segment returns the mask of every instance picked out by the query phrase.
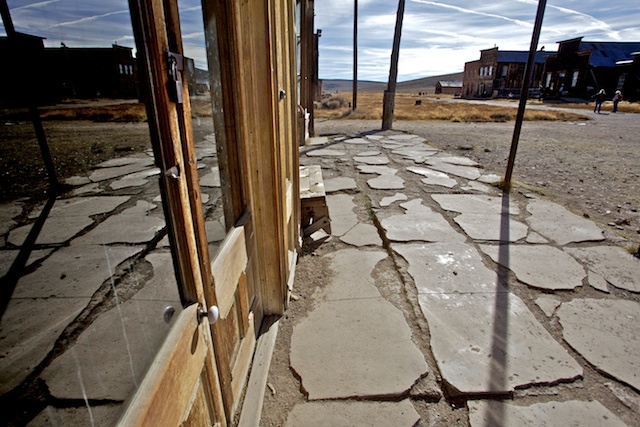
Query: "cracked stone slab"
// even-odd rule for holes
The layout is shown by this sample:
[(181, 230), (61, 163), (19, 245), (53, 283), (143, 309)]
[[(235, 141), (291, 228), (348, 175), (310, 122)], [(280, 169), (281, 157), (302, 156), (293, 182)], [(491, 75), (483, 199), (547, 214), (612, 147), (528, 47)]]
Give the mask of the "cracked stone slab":
[(340, 191), (349, 190), (353, 190), (357, 189), (357, 185), (354, 179), (349, 177), (338, 177), (330, 179), (324, 180), (325, 193), (332, 193)]
[(541, 296), (535, 300), (536, 305), (544, 312), (547, 317), (552, 317), (554, 314), (557, 308), (561, 305), (561, 301), (553, 297)]
[(572, 213), (561, 206), (545, 200), (535, 199), (528, 202), (527, 209), (531, 215), (527, 220), (531, 227), (533, 229), (545, 237), (555, 242), (560, 245), (565, 245), (572, 242), (595, 241), (600, 241), (604, 240), (603, 230), (598, 227), (591, 221)]
[(93, 182), (99, 182), (119, 177), (144, 170), (153, 165), (153, 159), (138, 159), (138, 162), (117, 167), (101, 167), (95, 170), (89, 175), (89, 179)]
[(301, 426), (312, 427), (349, 426), (388, 427), (388, 426), (411, 427), (417, 424), (420, 419), (420, 415), (416, 411), (408, 398), (398, 402), (373, 402), (357, 401), (335, 402), (306, 402), (302, 404), (297, 404), (289, 414), (285, 427), (297, 427)]
[(427, 168), (419, 167), (411, 167), (407, 167), (407, 170), (413, 173), (426, 177), (420, 181), (428, 185), (435, 185), (442, 186), (448, 188), (452, 188), (457, 185), (457, 181), (446, 174), (442, 172), (432, 170)]
[(305, 153), (308, 157), (342, 157), (346, 155), (346, 152), (338, 150), (332, 149), (315, 149), (317, 150), (312, 150)]
[(365, 157), (380, 156), (382, 152), (378, 151), (362, 151), (364, 152), (359, 152), (358, 155), (360, 157)]
[(80, 196), (88, 194), (97, 194), (105, 192), (100, 187), (100, 183), (92, 183), (76, 188), (69, 192), (69, 195), (74, 196)]
[(422, 146), (409, 146), (392, 150), (393, 154), (399, 155), (408, 160), (412, 160), (416, 163), (422, 163), (432, 156), (438, 153), (438, 150), (434, 149), (430, 147)]
[(80, 186), (85, 185), (91, 183), (91, 181), (88, 177), (84, 176), (73, 176), (68, 178), (64, 179), (64, 183), (67, 185), (72, 186)]
[(557, 290), (567, 290), (582, 286), (582, 281), (586, 276), (584, 267), (573, 258), (561, 250), (551, 246), (539, 245), (532, 246), (528, 245), (480, 245), (480, 249), (492, 258), (494, 262), (504, 266), (514, 272), (520, 281), (530, 286), (542, 289)]
[(223, 241), (226, 235), (226, 229), (223, 223), (219, 220), (206, 220), (205, 223), (205, 227), (207, 238), (208, 243)]
[(387, 255), (384, 251), (362, 251), (351, 249), (337, 252), (330, 257), (330, 268), (336, 273), (326, 290), (326, 298), (300, 323), (294, 327), (291, 341), (290, 360), (291, 366), (300, 377), (309, 400), (378, 397), (382, 396), (399, 397), (406, 393), (419, 378), (428, 372), (424, 357), (411, 339), (411, 332), (401, 311), (380, 296), (372, 276), (374, 266)]
[(478, 179), (481, 175), (480, 171), (475, 167), (464, 166), (460, 165), (456, 165), (449, 163), (440, 161), (436, 161), (435, 159), (430, 158), (424, 161), (428, 165), (433, 169), (453, 175), (472, 180)]
[(218, 167), (213, 167), (215, 168), (211, 168), (211, 173), (204, 175), (200, 180), (200, 186), (205, 187), (220, 187), (221, 185), (220, 173)]
[(138, 201), (136, 206), (127, 209), (119, 214), (111, 216), (101, 223), (95, 228), (83, 236), (77, 239), (77, 242), (81, 244), (99, 245), (117, 243), (143, 243), (152, 240), (158, 232), (164, 228), (165, 224), (164, 219), (148, 215), (149, 212), (157, 207), (157, 205), (144, 201)]
[[(89, 217), (77, 216), (71, 216), (69, 217), (49, 217), (45, 222), (36, 240), (36, 244), (56, 244), (63, 243), (71, 239), (83, 230), (95, 222)], [(12, 244), (18, 246), (22, 246), (31, 229), (33, 224), (22, 226), (11, 231), (8, 237), (7, 241)]]
[(466, 191), (475, 191), (485, 193), (489, 193), (493, 190), (489, 187), (488, 186), (475, 181), (469, 181), (466, 185), (460, 188), (461, 190)]
[(11, 203), (9, 204), (0, 205), (0, 236), (5, 234), (17, 223), (13, 219), (22, 213), (22, 206), (16, 203)]
[(52, 406), (48, 406), (33, 419), (26, 427), (64, 426), (88, 426), (92, 425), (99, 426), (115, 425), (123, 409), (121, 405), (112, 404), (110, 405), (92, 405), (90, 411), (87, 407), (57, 408)]
[(625, 427), (627, 425), (598, 401), (554, 401), (533, 404), (528, 406), (516, 405), (503, 401), (468, 401), (470, 427), (499, 426), (564, 427), (571, 426)]
[(582, 248), (565, 248), (566, 251), (580, 261), (586, 264), (590, 270), (600, 275), (609, 283), (618, 288), (627, 290), (633, 292), (640, 292), (640, 259), (633, 256), (622, 248), (610, 246), (598, 246), (600, 247)]
[(394, 244), (393, 249), (409, 263), (408, 272), (414, 279), (415, 285), (419, 294), (432, 293), (441, 294), (472, 293), (476, 292), (485, 293), (506, 292), (505, 288), (498, 284), (498, 277), (496, 273), (485, 266), (479, 252), (471, 245), (466, 243), (445, 241), (446, 242), (419, 244)]
[[(37, 244), (55, 244), (67, 241), (95, 222), (89, 216), (111, 212), (119, 206), (129, 200), (130, 196), (115, 196), (111, 197), (77, 197), (57, 200), (52, 208), (36, 241)], [(31, 229), (32, 223), (13, 230), (9, 237), (9, 241), (16, 246), (21, 246)], [(35, 219), (42, 213), (44, 204), (32, 211), (28, 218)]]
[(507, 207), (503, 207), (504, 202), (502, 197), (496, 196), (469, 194), (457, 195), (459, 194), (433, 194), (431, 197), (445, 210), (462, 213), (479, 214), (477, 213), (492, 214), (512, 214), (516, 215), (520, 213), (518, 206), (510, 199)]
[[(19, 252), (18, 250), (7, 250), (3, 251), (0, 251), (0, 278), (7, 274), (11, 266), (15, 260)], [(50, 254), (54, 249), (50, 248), (46, 249), (35, 250), (31, 251), (30, 255), (25, 265), (27, 267)]]
[(368, 180), (367, 183), (370, 188), (373, 189), (385, 190), (402, 189), (404, 188), (404, 180), (398, 176), (392, 175), (381, 175), (379, 176)]
[(308, 141), (308, 145), (312, 146), (323, 145), (330, 143), (328, 137), (310, 137)]
[(526, 239), (527, 244), (528, 243), (535, 244), (548, 244), (550, 240), (548, 240), (539, 234), (531, 230)]
[(387, 238), (393, 241), (425, 241), (429, 242), (440, 241), (464, 241), (466, 237), (453, 229), (443, 216), (426, 206), (422, 205), (422, 200), (415, 199), (400, 205), (406, 210), (404, 214), (391, 216), (382, 220), (381, 224), (386, 232)]
[(344, 143), (356, 145), (367, 145), (371, 143), (371, 141), (367, 141), (367, 139), (361, 138), (351, 138), (344, 141), (343, 140)]
[(608, 287), (608, 283), (601, 275), (589, 270), (588, 273), (588, 282), (590, 286), (602, 292), (610, 293)]
[(360, 172), (360, 173), (367, 174), (390, 175), (395, 175), (397, 172), (397, 170), (387, 166), (365, 165), (358, 165), (357, 168)]
[(148, 157), (136, 157), (130, 156), (128, 157), (116, 158), (107, 160), (96, 165), (94, 169), (106, 168), (110, 168), (126, 166), (135, 165), (141, 166), (148, 167), (153, 165), (153, 160)]
[(70, 298), (77, 297), (90, 298), (96, 291), (115, 271), (117, 266), (127, 259), (134, 257), (143, 249), (139, 247), (87, 245), (72, 244), (71, 246), (60, 249), (47, 258), (37, 270), (20, 278), (13, 293), (13, 298), (27, 299), (32, 298)]
[(638, 326), (640, 319), (640, 305), (635, 301), (603, 299), (575, 299), (571, 302), (563, 303), (556, 312), (563, 329), (563, 336), (569, 345), (579, 353), (598, 370), (602, 371), (639, 391), (640, 383), (640, 333)]
[(400, 142), (383, 139), (381, 142), (382, 142), (381, 146), (385, 149), (389, 150), (393, 150), (399, 148), (412, 146), (414, 144), (411, 142)]
[(582, 375), (582, 368), (536, 319), (519, 297), (507, 292), (494, 293), (446, 294), (419, 294), (419, 304), (428, 322), (431, 334), (431, 348), (444, 380), (462, 394), (504, 393), (513, 392), (516, 388), (534, 384), (541, 384), (572, 380)]
[(480, 240), (510, 242), (514, 242), (526, 237), (528, 232), (528, 226), (511, 218), (507, 215), (495, 214), (478, 214), (464, 213), (454, 218), (454, 220), (464, 231), (468, 236), (475, 240)]
[(328, 195), (326, 198), (330, 214), (332, 235), (337, 236), (342, 236), (355, 226), (358, 222), (357, 216), (353, 210), (356, 206), (353, 200), (353, 196), (345, 194), (336, 194), (334, 195)]
[(417, 135), (409, 134), (398, 134), (396, 135), (388, 135), (387, 138), (397, 141), (408, 141), (417, 142), (415, 141), (421, 142), (425, 140), (421, 137)]
[(146, 170), (127, 175), (122, 178), (111, 183), (110, 187), (114, 190), (125, 188), (145, 185), (149, 182), (149, 178), (160, 174), (160, 170), (156, 168)]
[(483, 183), (490, 184), (497, 184), (502, 180), (501, 176), (495, 174), (487, 173), (488, 174), (484, 174), (477, 180)]
[(52, 348), (61, 333), (89, 303), (89, 298), (35, 298), (25, 299), (15, 298), (10, 300), (8, 304), (0, 325), (0, 380), (0, 395), (5, 394), (23, 382), (26, 378), (42, 361)]
[(210, 146), (206, 147), (202, 146), (200, 147), (196, 147), (196, 158), (198, 161), (202, 160), (206, 158), (213, 158), (217, 156), (217, 150), (215, 146), (214, 144), (214, 146)]
[(390, 163), (390, 160), (386, 157), (382, 156), (376, 157), (378, 156), (355, 156), (354, 155), (353, 160), (359, 163), (363, 163), (369, 165), (386, 165)]
[(382, 246), (382, 241), (375, 226), (368, 224), (359, 223), (340, 238), (342, 242), (358, 247), (374, 245), (375, 246)]
[(17, 250), (6, 250), (0, 251), (0, 278), (6, 275), (18, 254)]
[(478, 166), (477, 162), (471, 159), (465, 157), (455, 156), (438, 156), (434, 158), (433, 157), (433, 161), (447, 163), (455, 165), (468, 166)]
[(394, 196), (390, 196), (382, 198), (380, 202), (380, 207), (385, 207), (389, 206), (397, 201), (404, 201), (408, 199), (408, 197), (404, 194), (400, 193), (396, 193)]
[(63, 399), (82, 399), (85, 392), (88, 399), (101, 399), (124, 400), (131, 396), (141, 382), (170, 328), (163, 320), (163, 312), (166, 306), (172, 305), (179, 314), (181, 305), (170, 253), (151, 253), (147, 258), (153, 265), (154, 275), (133, 298), (102, 314), (80, 335), (74, 345), (50, 364), (41, 374), (53, 396)]
[[(79, 197), (64, 199), (57, 199), (49, 214), (49, 218), (54, 217), (85, 216), (89, 216), (111, 212), (131, 198), (130, 196), (96, 196), (92, 197)], [(41, 213), (44, 207), (44, 204), (33, 210), (33, 212), (28, 217), (32, 219), (37, 218)]]
[(380, 135), (366, 135), (366, 138), (371, 140), (374, 141), (378, 141), (384, 138), (384, 136)]

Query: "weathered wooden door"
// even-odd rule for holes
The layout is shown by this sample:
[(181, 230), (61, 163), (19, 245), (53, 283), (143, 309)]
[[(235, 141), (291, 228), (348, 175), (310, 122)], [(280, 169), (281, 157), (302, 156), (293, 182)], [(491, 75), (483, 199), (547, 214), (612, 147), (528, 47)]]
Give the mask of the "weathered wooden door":
[[(226, 425), (237, 410), (250, 367), (257, 337), (264, 315), (283, 313), (287, 295), (287, 282), (293, 274), (297, 235), (298, 199), (297, 145), (294, 136), (295, 60), (291, 59), (294, 33), (285, 29), (293, 27), (292, 4), (262, 0), (236, 1), (202, 1), (212, 95), (212, 105), (220, 174), (226, 236), (211, 262), (203, 216), (186, 81), (179, 71), (183, 52), (176, 0), (130, 1), (142, 78), (149, 89), (148, 114), (156, 159), (165, 174), (161, 180), (170, 238), (185, 309), (176, 320), (170, 336), (122, 420), (124, 425)], [(216, 307), (218, 320), (205, 316), (209, 307)]]

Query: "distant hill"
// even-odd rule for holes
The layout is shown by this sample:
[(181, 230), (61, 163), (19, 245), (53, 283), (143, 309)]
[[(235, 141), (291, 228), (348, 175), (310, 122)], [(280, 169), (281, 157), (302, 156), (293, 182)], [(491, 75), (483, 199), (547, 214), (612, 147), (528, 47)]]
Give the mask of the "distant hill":
[[(424, 92), (433, 93), (437, 82), (441, 80), (458, 80), (462, 81), (463, 77), (463, 72), (428, 77), (397, 83), (397, 92)], [(328, 79), (324, 79), (322, 85), (323, 92), (333, 93), (340, 92), (352, 92), (352, 80)], [(362, 81), (358, 80), (358, 91), (369, 92), (384, 92), (387, 87), (387, 82)]]
[[(327, 79), (322, 81), (322, 90), (325, 92), (330, 92), (334, 93), (339, 92), (352, 92), (352, 80), (332, 79)], [(386, 87), (386, 83), (382, 82), (368, 81), (358, 80), (358, 91), (363, 90), (382, 87), (382, 91)]]

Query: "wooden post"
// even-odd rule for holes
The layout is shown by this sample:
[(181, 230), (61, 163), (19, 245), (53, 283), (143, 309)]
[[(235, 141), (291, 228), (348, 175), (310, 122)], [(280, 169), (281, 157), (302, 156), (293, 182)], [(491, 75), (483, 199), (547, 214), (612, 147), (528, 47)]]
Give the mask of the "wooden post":
[(383, 105), (383, 113), (382, 130), (388, 130), (392, 128), (394, 110), (396, 86), (397, 80), (399, 52), (402, 26), (405, 4), (405, 0), (399, 0), (392, 53), (390, 71), (388, 85), (388, 89), (384, 92)]
[(520, 100), (515, 125), (507, 168), (504, 180), (504, 189), (508, 190), (510, 186), (520, 134), (528, 96), (529, 88), (532, 77), (535, 64), (535, 57), (543, 19), (546, 4), (546, 0), (539, 0), (534, 28), (531, 41), (527, 64), (525, 70), (525, 75), (523, 81)]
[(314, 135), (313, 99), (314, 89), (313, 81), (314, 77), (314, 30), (314, 0), (301, 0), (300, 21), (301, 32), (300, 37), (300, 103), (310, 116), (309, 131), (310, 136)]
[[(26, 91), (28, 95), (28, 104), (29, 112), (41, 153), (44, 164), (47, 172), (50, 188), (50, 197), (56, 197), (59, 189), (59, 184), (45, 134), (36, 104), (36, 95), (32, 87), (28, 87)], [(19, 43), (19, 37), (15, 30), (10, 12), (6, 0), (0, 0), (0, 12), (8, 39)], [(30, 74), (35, 71), (30, 69), (25, 71)]]
[(10, 37), (15, 35), (15, 30), (10, 13), (6, 0), (0, 0), (0, 12), (7, 36)]
[(353, 76), (352, 99), (352, 110), (356, 111), (357, 105), (357, 88), (358, 84), (357, 69), (358, 60), (357, 49), (357, 28), (358, 6), (358, 1), (354, 0), (354, 19), (353, 42)]

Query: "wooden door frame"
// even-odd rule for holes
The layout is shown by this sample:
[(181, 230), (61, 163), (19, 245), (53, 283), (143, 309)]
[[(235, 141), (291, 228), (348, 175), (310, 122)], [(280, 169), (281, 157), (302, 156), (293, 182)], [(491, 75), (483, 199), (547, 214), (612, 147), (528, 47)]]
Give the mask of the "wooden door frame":
[[(162, 172), (159, 179), (172, 256), (175, 267), (182, 303), (187, 308), (180, 316), (169, 341), (163, 348), (171, 351), (161, 353), (157, 362), (170, 363), (183, 349), (170, 347), (186, 345), (177, 335), (190, 325), (202, 333), (202, 342), (198, 346), (205, 375), (208, 398), (217, 422), (224, 427), (227, 423), (218, 375), (210, 328), (197, 326), (198, 319), (194, 316), (197, 306), (206, 307), (217, 305), (215, 292), (207, 292), (213, 285), (200, 191), (196, 156), (191, 125), (191, 110), (186, 79), (179, 75), (183, 97), (182, 103), (174, 102), (169, 92), (170, 85), (176, 85), (169, 79), (168, 52), (183, 55), (177, 0), (129, 0), (132, 24), (136, 42), (140, 82), (145, 91), (147, 112), (152, 146), (156, 163)], [(153, 369), (145, 377), (144, 386), (136, 394), (147, 402), (142, 408), (150, 408), (165, 377)], [(141, 421), (139, 409), (127, 410), (128, 420)]]
[[(227, 163), (231, 169), (227, 172), (221, 171), (221, 179), (234, 180), (234, 172), (241, 175), (240, 179), (244, 189), (243, 200), (232, 200), (230, 204), (234, 209), (248, 205), (252, 213), (256, 245), (255, 249), (256, 277), (262, 297), (262, 311), (264, 315), (282, 315), (285, 309), (287, 294), (287, 250), (283, 236), (285, 237), (283, 203), (285, 196), (278, 180), (281, 176), (277, 128), (277, 104), (280, 95), (272, 74), (274, 67), (273, 49), (271, 35), (269, 0), (249, 0), (242, 2), (231, 0), (202, 0), (205, 25), (205, 36), (208, 46), (218, 46), (217, 57), (209, 58), (212, 98), (216, 90), (223, 102), (214, 105), (214, 124), (216, 128), (216, 137), (224, 138), (227, 147), (237, 146), (237, 151), (229, 151), (230, 159), (238, 158), (238, 164)], [(241, 212), (237, 211), (229, 215), (237, 217)]]
[[(214, 121), (223, 191), (226, 228), (230, 231), (242, 217), (248, 259), (247, 276), (258, 284), (255, 300), (249, 302), (255, 324), (248, 331), (259, 331), (263, 316), (271, 314), (282, 315), (286, 306), (288, 273), (294, 274), (288, 255), (297, 237), (295, 224), (287, 223), (287, 185), (283, 181), (289, 166), (281, 144), (288, 143), (295, 147), (295, 159), (291, 162), (297, 165), (297, 141), (294, 136), (290, 141), (279, 133), (279, 89), (273, 71), (276, 66), (276, 44), (281, 36), (272, 22), (273, 11), (268, 0), (248, 0), (243, 3), (231, 0), (203, 0), (203, 15), (209, 55)], [(204, 224), (204, 219), (190, 118), (191, 113), (186, 79), (181, 76), (183, 103), (171, 98), (169, 87), (176, 84), (169, 78), (168, 53), (183, 55), (177, 0), (129, 0), (140, 65), (140, 78), (147, 90), (147, 111), (155, 161), (162, 172), (160, 182), (169, 237), (183, 304), (193, 311), (196, 304), (207, 308), (218, 304)], [(222, 426), (235, 414), (240, 379), (226, 369), (235, 356), (226, 351), (226, 337), (219, 325), (205, 328), (195, 325), (197, 330), (204, 330), (203, 341), (206, 346), (203, 375), (212, 383), (205, 385), (212, 399), (213, 410)], [(295, 99), (295, 79), (287, 78), (287, 92)], [(299, 213), (298, 194), (289, 189), (293, 209)], [(289, 170), (292, 187), (297, 189), (298, 171)], [(165, 363), (180, 350), (167, 348)], [(194, 319), (180, 319), (184, 327), (193, 327)], [(247, 371), (252, 355), (245, 350), (243, 358), (247, 358)], [(160, 379), (146, 378), (145, 382), (157, 385)], [(184, 345), (183, 341), (174, 338), (171, 345)], [(212, 360), (219, 369), (210, 373)], [(291, 32), (286, 44), (294, 40)], [(292, 72), (285, 65), (283, 73)], [(246, 211), (252, 212), (247, 218), (243, 216)], [(289, 66), (296, 63), (288, 57)]]

